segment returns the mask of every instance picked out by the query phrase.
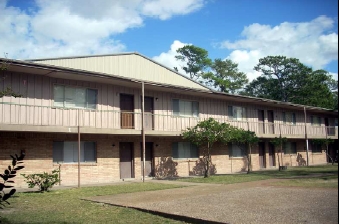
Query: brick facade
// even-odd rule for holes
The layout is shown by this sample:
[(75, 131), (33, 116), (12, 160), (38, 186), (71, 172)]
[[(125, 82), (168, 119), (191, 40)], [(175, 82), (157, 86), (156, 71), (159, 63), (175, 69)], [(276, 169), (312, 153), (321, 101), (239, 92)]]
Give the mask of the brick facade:
[[(61, 185), (78, 185), (78, 164), (57, 163), (53, 163), (53, 141), (77, 141), (78, 136), (74, 134), (32, 133), (6, 132), (0, 132), (0, 167), (2, 173), (8, 166), (11, 162), (10, 155), (19, 154), (21, 150), (25, 150), (26, 154), (24, 162), (25, 168), (19, 172), (27, 174), (47, 172), (60, 168), (61, 172)], [(80, 176), (81, 184), (90, 184), (120, 181), (120, 167), (119, 142), (133, 142), (133, 178), (142, 179), (141, 148), (141, 136), (135, 136), (96, 135), (92, 134), (81, 134), (81, 141), (96, 141), (97, 163), (81, 163), (80, 170)], [(178, 137), (146, 137), (146, 142), (153, 142), (153, 164), (154, 174), (158, 177), (171, 177), (197, 175), (203, 175), (203, 167), (201, 162), (197, 159), (183, 160), (172, 160), (172, 142), (183, 141)], [(220, 174), (243, 172), (247, 170), (247, 157), (235, 158), (230, 156), (227, 145), (215, 144), (211, 153), (212, 164), (211, 173)], [(295, 140), (297, 143), (297, 154), (282, 155), (283, 164), (287, 166), (297, 166), (306, 165), (306, 161), (307, 155), (305, 149), (305, 140)], [(309, 152), (309, 165), (322, 164), (326, 164), (326, 154), (324, 151), (320, 153), (315, 153)], [(268, 140), (265, 143), (265, 169), (278, 168), (278, 155), (280, 159), (282, 156), (275, 151), (275, 166), (271, 167), (269, 163)], [(252, 147), (252, 170), (260, 170), (259, 155), (258, 147)], [(26, 187), (27, 185), (21, 175), (17, 175), (15, 182), (17, 187)]]

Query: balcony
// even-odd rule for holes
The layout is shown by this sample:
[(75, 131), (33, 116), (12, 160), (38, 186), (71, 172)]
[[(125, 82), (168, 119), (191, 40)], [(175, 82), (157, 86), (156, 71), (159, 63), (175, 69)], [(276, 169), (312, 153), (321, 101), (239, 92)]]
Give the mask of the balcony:
[[(122, 134), (139, 135), (142, 128), (142, 113), (121, 112), (118, 110), (97, 110), (60, 108), (44, 106), (36, 106), (6, 103), (0, 103), (0, 131), (26, 131), (49, 132), (62, 132), (73, 133), (77, 132), (77, 126), (81, 127), (81, 133), (115, 134)], [(272, 138), (280, 136), (290, 138), (305, 138), (305, 125), (289, 125), (280, 123), (277, 120), (276, 123), (258, 122), (238, 121), (216, 118), (217, 121), (228, 123), (236, 127), (255, 132), (259, 138)], [(145, 126), (146, 134), (159, 136), (162, 135), (177, 136), (186, 128), (194, 126), (201, 121), (207, 118), (183, 117), (145, 113)], [(338, 138), (338, 128), (333, 126), (318, 126), (306, 125), (307, 138)]]

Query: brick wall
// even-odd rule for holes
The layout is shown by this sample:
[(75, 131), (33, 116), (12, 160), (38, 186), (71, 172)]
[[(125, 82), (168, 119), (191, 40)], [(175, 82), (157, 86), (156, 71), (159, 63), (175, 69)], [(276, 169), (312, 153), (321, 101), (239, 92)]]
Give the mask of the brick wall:
[[(59, 164), (53, 163), (53, 141), (77, 141), (77, 134), (30, 133), (0, 132), (0, 171), (3, 172), (11, 162), (10, 155), (19, 154), (21, 150), (25, 149), (26, 155), (24, 162), (25, 168), (21, 170), (15, 179), (15, 185), (21, 187), (26, 187), (27, 185), (20, 173), (28, 174), (35, 173), (49, 172), (60, 167), (61, 173), (61, 185), (78, 185), (78, 163), (72, 164), (63, 163)], [(81, 141), (95, 141), (97, 148), (97, 163), (81, 163), (80, 170), (80, 174), (81, 184), (90, 184), (120, 181), (120, 169), (119, 142), (133, 142), (134, 151), (133, 166), (134, 177), (138, 179), (142, 179), (141, 162), (141, 136), (126, 136), (126, 137), (107, 135), (81, 134)], [(182, 176), (203, 175), (204, 171), (202, 163), (198, 159), (182, 160), (172, 160), (172, 142), (181, 141), (179, 137), (147, 137), (146, 142), (153, 142), (153, 163), (156, 177), (173, 177)], [(222, 174), (242, 172), (247, 171), (247, 157), (239, 158), (233, 158), (229, 156), (229, 151), (227, 145), (215, 144), (211, 153), (212, 165), (211, 172), (215, 174)], [(297, 154), (286, 155), (282, 155), (284, 165), (293, 166), (306, 165), (306, 160), (305, 141), (300, 139), (297, 143)], [(309, 152), (309, 165), (326, 164), (326, 152), (318, 153)], [(259, 162), (258, 147), (253, 147), (252, 152), (252, 170), (260, 170)], [(268, 140), (265, 143), (265, 168), (278, 168), (278, 150), (275, 151), (275, 157), (276, 167), (269, 167)], [(200, 159), (203, 155), (200, 151)]]

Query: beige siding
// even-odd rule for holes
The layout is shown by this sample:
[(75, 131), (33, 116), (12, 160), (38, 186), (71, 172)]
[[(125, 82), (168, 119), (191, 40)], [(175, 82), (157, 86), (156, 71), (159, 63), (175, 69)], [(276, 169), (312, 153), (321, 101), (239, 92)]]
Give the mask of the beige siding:
[(89, 71), (131, 78), (165, 84), (181, 86), (191, 88), (207, 90), (208, 89), (186, 78), (181, 76), (170, 70), (148, 59), (137, 54), (126, 54), (124, 55), (113, 55), (89, 57), (56, 59), (48, 60), (37, 60), (36, 63), (59, 66), (64, 67)]
[[(6, 87), (12, 87), (14, 91), (23, 95), (23, 97), (17, 98), (6, 96), (0, 99), (0, 124), (6, 124), (29, 125), (45, 127), (53, 126), (72, 127), (78, 126), (99, 129), (105, 129), (109, 133), (110, 130), (120, 130), (120, 94), (129, 94), (134, 96), (134, 130), (141, 130), (141, 89), (134, 89), (120, 86), (82, 81), (51, 78), (37, 75), (31, 75), (15, 73), (5, 73), (6, 78), (0, 85), (0, 90)], [(226, 122), (237, 127), (256, 132), (261, 137), (272, 138), (280, 135), (291, 138), (304, 138), (305, 134), (304, 117), (303, 111), (284, 110), (277, 108), (273, 108), (228, 101), (219, 99), (206, 98), (174, 93), (149, 91), (146, 87), (145, 96), (154, 97), (154, 112), (153, 116), (154, 124), (154, 131), (166, 131), (179, 133), (186, 128), (194, 126), (199, 122), (210, 117), (214, 118), (221, 122)], [(96, 110), (81, 109), (57, 108), (53, 106), (53, 84), (72, 86), (87, 87), (98, 90), (98, 102)], [(189, 117), (173, 116), (172, 99), (176, 99), (199, 102), (199, 117)], [(309, 138), (316, 137), (326, 138), (326, 130), (324, 122), (325, 117), (319, 115), (322, 119), (321, 125), (315, 126), (310, 124), (311, 112), (307, 117), (307, 129)], [(239, 121), (232, 120), (228, 117), (228, 106), (238, 106), (246, 108), (247, 118)], [(283, 112), (292, 112), (296, 114), (296, 125), (282, 123), (282, 118)], [(274, 124), (269, 124), (267, 118), (267, 110), (274, 110)], [(265, 123), (258, 123), (258, 110), (264, 110), (265, 116)], [(335, 132), (333, 137), (338, 137), (338, 130), (333, 128)], [(330, 118), (332, 126), (334, 118)], [(263, 125), (264, 129), (260, 129)]]

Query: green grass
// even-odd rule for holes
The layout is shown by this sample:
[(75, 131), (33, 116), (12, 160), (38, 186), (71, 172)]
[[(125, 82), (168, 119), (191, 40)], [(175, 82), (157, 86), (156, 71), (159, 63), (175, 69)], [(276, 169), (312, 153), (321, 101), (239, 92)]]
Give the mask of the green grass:
[(17, 193), (8, 201), (12, 204), (0, 212), (2, 223), (78, 223), (183, 223), (180, 222), (132, 209), (113, 206), (81, 200), (83, 198), (94, 196), (118, 194), (145, 191), (150, 191), (180, 187), (176, 185), (149, 183), (131, 183), (127, 184), (97, 187), (87, 187), (64, 190), (55, 190), (45, 193)]
[(236, 174), (214, 175), (207, 178), (200, 177), (192, 178), (180, 178), (176, 180), (183, 181), (201, 183), (210, 183), (229, 184), (246, 182), (262, 180), (277, 178), (303, 178), (317, 176), (320, 178), (328, 176), (333, 176), (338, 178), (338, 164), (334, 165), (312, 166), (305, 167), (307, 166), (299, 167), (288, 167), (288, 169), (282, 171), (274, 170), (256, 171), (249, 174), (242, 173), (240, 174)]

